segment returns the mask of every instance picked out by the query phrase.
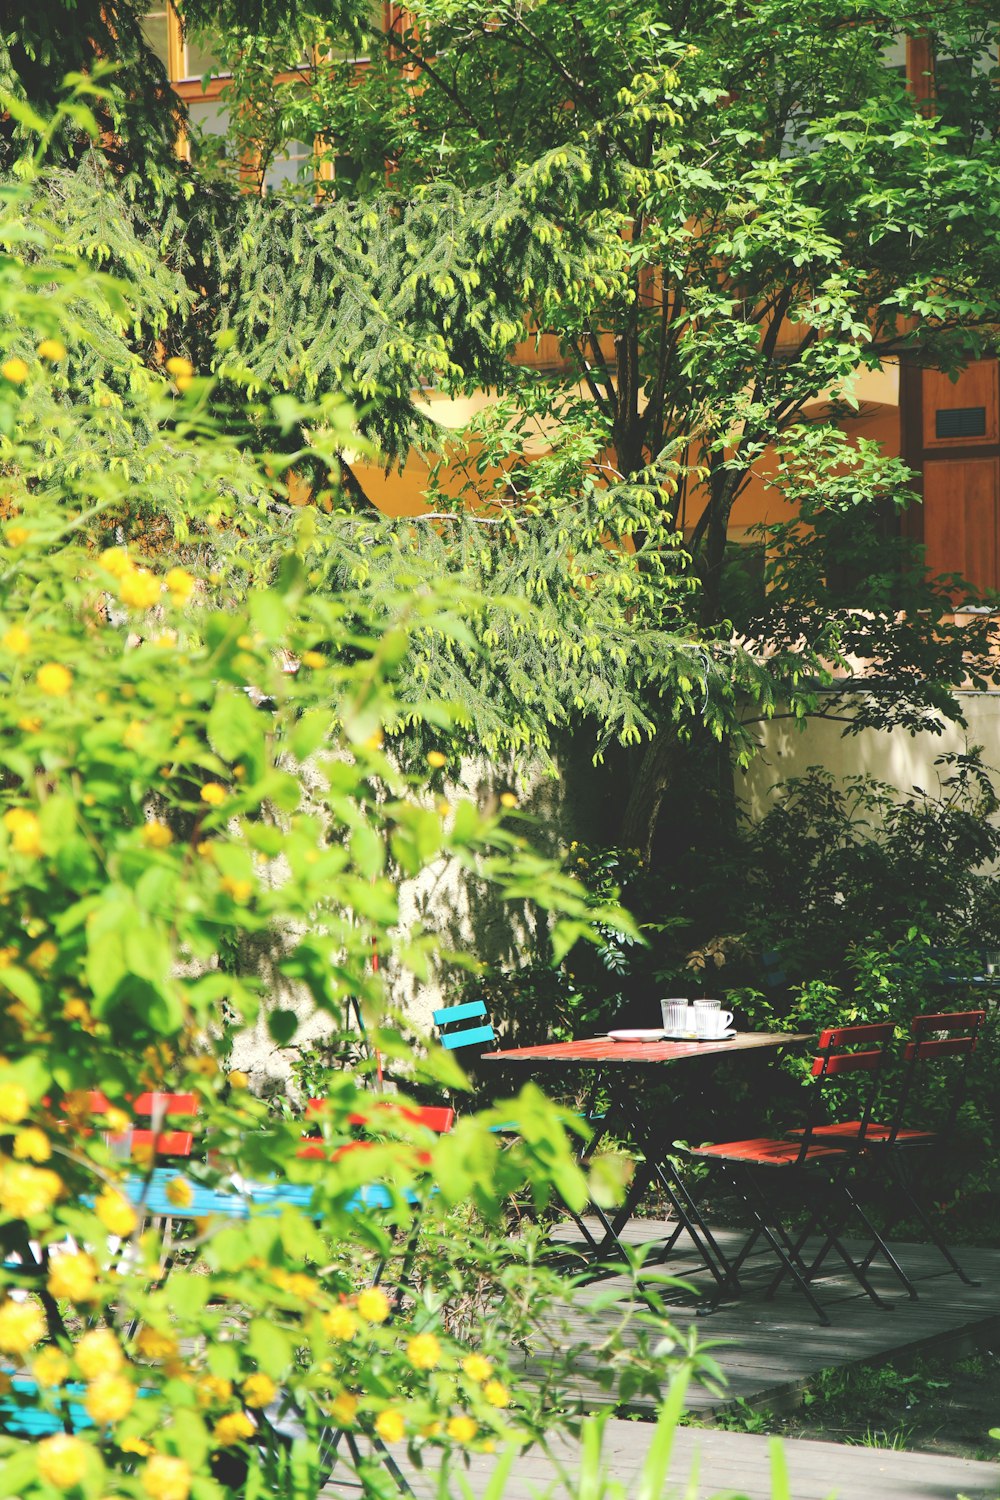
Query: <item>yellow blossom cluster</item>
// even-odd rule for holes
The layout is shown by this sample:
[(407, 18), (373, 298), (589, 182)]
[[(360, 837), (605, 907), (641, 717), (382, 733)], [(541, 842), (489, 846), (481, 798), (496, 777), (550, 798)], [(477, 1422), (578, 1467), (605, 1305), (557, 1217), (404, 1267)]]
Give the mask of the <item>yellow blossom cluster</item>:
[(36, 1345), (45, 1335), (46, 1325), (44, 1314), (38, 1305), (29, 1301), (15, 1301), (8, 1299), (0, 1303), (0, 1352), (12, 1355), (24, 1355)]
[(26, 1162), (3, 1159), (0, 1163), (0, 1202), (7, 1218), (30, 1220), (48, 1212), (62, 1191), (62, 1181), (56, 1173), (46, 1168), (33, 1166)]
[(24, 1086), (16, 1082), (9, 1081), (0, 1083), (0, 1122), (16, 1124), (23, 1120), (28, 1113), (30, 1106), (29, 1096)]
[(36, 675), (36, 682), (40, 691), (47, 696), (56, 697), (63, 697), (69, 692), (73, 682), (72, 673), (62, 663), (50, 662), (41, 666)]
[(135, 1400), (135, 1389), (131, 1381), (124, 1375), (113, 1373), (97, 1377), (88, 1387), (84, 1397), (84, 1407), (95, 1423), (102, 1425), (120, 1421), (130, 1413)]
[(87, 1381), (95, 1381), (101, 1377), (117, 1373), (124, 1367), (124, 1354), (117, 1337), (110, 1328), (96, 1328), (84, 1333), (74, 1349), (76, 1362)]
[(243, 1395), (246, 1405), (253, 1408), (263, 1408), (269, 1405), (275, 1398), (277, 1394), (277, 1387), (274, 1381), (261, 1371), (249, 1375), (243, 1383)]
[(27, 809), (16, 807), (7, 810), (3, 816), (3, 823), (9, 835), (11, 844), (15, 852), (38, 858), (44, 853), (40, 821), (36, 814)]
[(109, 1187), (100, 1194), (95, 1203), (95, 1212), (102, 1223), (109, 1232), (120, 1237), (126, 1237), (132, 1234), (138, 1222), (135, 1211), (127, 1199), (118, 1191)]
[(46, 1482), (61, 1490), (75, 1489), (86, 1475), (90, 1450), (87, 1444), (79, 1438), (65, 1433), (57, 1433), (42, 1440), (38, 1445), (36, 1459), (39, 1476)]
[(184, 1208), (190, 1207), (194, 1197), (194, 1193), (191, 1183), (181, 1176), (170, 1180), (166, 1185), (165, 1192), (170, 1203), (175, 1207)]
[(92, 1257), (84, 1251), (58, 1254), (52, 1258), (48, 1278), (48, 1290), (54, 1298), (78, 1304), (93, 1300), (97, 1294), (98, 1267)]
[(161, 821), (154, 819), (150, 819), (144, 823), (140, 834), (143, 844), (148, 848), (156, 850), (165, 849), (173, 842), (173, 834), (169, 827)]
[(154, 1500), (187, 1500), (191, 1488), (192, 1474), (190, 1466), (184, 1459), (157, 1453), (150, 1457), (142, 1472), (141, 1483), (143, 1490)]
[(218, 1419), (213, 1430), (213, 1440), (217, 1446), (227, 1447), (252, 1436), (256, 1429), (253, 1420), (241, 1410), (228, 1413)]
[(146, 1324), (139, 1332), (136, 1341), (137, 1348), (144, 1357), (153, 1361), (160, 1362), (175, 1359), (178, 1353), (178, 1345), (173, 1336)]
[(39, 1128), (30, 1126), (18, 1132), (13, 1142), (13, 1154), (16, 1159), (43, 1163), (51, 1158), (52, 1148), (48, 1136)]

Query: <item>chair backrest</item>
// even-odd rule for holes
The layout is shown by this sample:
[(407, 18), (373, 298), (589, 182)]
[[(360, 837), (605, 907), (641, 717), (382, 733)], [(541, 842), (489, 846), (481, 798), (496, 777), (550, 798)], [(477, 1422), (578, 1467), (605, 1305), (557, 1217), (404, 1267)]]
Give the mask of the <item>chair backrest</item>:
[(899, 1100), (887, 1143), (894, 1144), (899, 1132), (912, 1122), (914, 1109), (919, 1110), (929, 1068), (952, 1069), (948, 1085), (948, 1106), (943, 1120), (934, 1132), (939, 1140), (950, 1133), (965, 1095), (969, 1070), (987, 1014), (981, 1010), (930, 1013), (915, 1017), (911, 1025), (911, 1039), (903, 1050), (906, 1069), (900, 1091)]
[[(486, 1005), (481, 999), (437, 1009), (432, 1014), (433, 1023), (438, 1030), (440, 1044), (447, 1050), (452, 1051), (473, 1046), (496, 1048), (497, 1040), (495, 1031), (489, 1020)], [(463, 1024), (470, 1021), (479, 1023), (471, 1025)]]
[[(387, 1128), (400, 1121), (420, 1126), (436, 1134), (446, 1134), (452, 1129), (456, 1112), (448, 1106), (404, 1105), (392, 1098), (375, 1096), (369, 1109), (351, 1113), (347, 1122), (353, 1127), (377, 1133), (383, 1119)], [(312, 1159), (333, 1159), (344, 1150), (370, 1143), (362, 1141), (347, 1142), (333, 1148), (321, 1140), (307, 1135), (297, 1149), (296, 1156)], [(325, 1110), (328, 1102), (320, 1097), (307, 1100), (306, 1117), (321, 1115)]]
[[(826, 1121), (826, 1102), (822, 1096), (827, 1084), (851, 1074), (855, 1075), (852, 1086), (855, 1106), (859, 1113), (858, 1130), (841, 1143), (852, 1156), (864, 1148), (885, 1057), (885, 1049), (892, 1039), (894, 1028), (891, 1022), (830, 1027), (821, 1031), (811, 1070), (818, 1086), (812, 1094), (806, 1125), (801, 1138), (801, 1159), (805, 1157), (810, 1145), (817, 1142), (813, 1132)], [(822, 1144), (830, 1145), (829, 1137), (823, 1137)]]
[[(135, 1126), (121, 1135), (109, 1136), (109, 1144), (126, 1146), (130, 1154), (152, 1151), (157, 1158), (176, 1157), (190, 1157), (193, 1149), (194, 1135), (192, 1130), (164, 1129), (165, 1122), (172, 1117), (190, 1117), (198, 1113), (198, 1097), (193, 1093), (151, 1092), (147, 1091), (128, 1101), (136, 1119), (150, 1122)], [(110, 1102), (101, 1090), (91, 1090), (89, 1097), (90, 1106), (95, 1114), (103, 1113), (110, 1108)]]

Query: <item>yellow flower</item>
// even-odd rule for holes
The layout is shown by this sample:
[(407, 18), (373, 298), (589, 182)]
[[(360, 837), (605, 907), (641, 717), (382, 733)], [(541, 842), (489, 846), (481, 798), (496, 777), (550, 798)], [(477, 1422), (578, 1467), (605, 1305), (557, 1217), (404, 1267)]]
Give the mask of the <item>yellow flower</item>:
[(503, 1408), (509, 1406), (510, 1394), (506, 1387), (499, 1380), (490, 1380), (483, 1386), (483, 1394), (488, 1403), (499, 1408)]
[(25, 361), (19, 357), (14, 356), (6, 360), (0, 367), (0, 372), (6, 380), (12, 384), (19, 385), (24, 383), (29, 373), (29, 368)]
[(34, 813), (22, 808), (11, 808), (3, 815), (3, 822), (9, 833), (12, 846), (15, 852), (37, 857), (43, 853), (40, 822)]
[(153, 639), (153, 645), (160, 649), (172, 649), (177, 643), (178, 638), (176, 631), (171, 630), (167, 630), (158, 633)]
[(102, 1223), (109, 1232), (123, 1238), (131, 1235), (138, 1223), (138, 1218), (130, 1202), (118, 1191), (109, 1187), (100, 1194), (95, 1203), (95, 1212)]
[(72, 1252), (55, 1256), (51, 1261), (47, 1285), (52, 1297), (77, 1303), (93, 1300), (97, 1290), (96, 1284), (98, 1271), (96, 1263), (90, 1255), (84, 1252)]
[(47, 338), (42, 340), (37, 349), (39, 357), (51, 363), (59, 363), (66, 357), (67, 351), (65, 346), (60, 340), (53, 338)]
[(38, 1473), (43, 1480), (61, 1490), (69, 1490), (79, 1485), (85, 1476), (90, 1448), (80, 1438), (64, 1433), (57, 1433), (42, 1440), (38, 1446), (36, 1458)]
[(72, 1023), (78, 1024), (82, 1030), (91, 1035), (97, 1034), (98, 1023), (92, 1015), (88, 1005), (83, 999), (77, 996), (70, 996), (64, 1003), (62, 1013), (64, 1019)]
[(31, 647), (31, 637), (29, 632), (20, 626), (12, 626), (4, 634), (2, 638), (2, 646), (13, 655), (24, 655)]
[(120, 547), (114, 547), (104, 550), (100, 555), (99, 561), (106, 571), (116, 577), (121, 577), (132, 568), (132, 564), (125, 549)]
[(9, 1082), (0, 1084), (0, 1121), (7, 1123), (17, 1123), (24, 1119), (28, 1113), (30, 1106), (29, 1096), (22, 1085)]
[(51, 1158), (51, 1144), (44, 1132), (36, 1127), (27, 1127), (18, 1133), (13, 1143), (13, 1156), (18, 1159), (42, 1163)]
[(23, 1355), (42, 1339), (46, 1331), (46, 1321), (41, 1309), (35, 1303), (6, 1300), (0, 1306), (0, 1352), (13, 1355)]
[(356, 1418), (358, 1407), (358, 1399), (352, 1394), (345, 1391), (339, 1393), (331, 1402), (329, 1408), (330, 1415), (339, 1426), (344, 1427), (352, 1425)]
[(59, 1386), (67, 1379), (71, 1368), (68, 1359), (56, 1346), (49, 1346), (42, 1350), (32, 1362), (32, 1373), (39, 1386), (44, 1388)]
[(25, 733), (35, 733), (41, 728), (42, 722), (41, 718), (37, 716), (26, 715), (21, 717), (18, 721), (18, 728)]
[(227, 1447), (252, 1436), (255, 1430), (255, 1425), (251, 1418), (242, 1410), (223, 1415), (216, 1423), (212, 1434), (216, 1446)]
[(231, 1399), (233, 1390), (232, 1384), (228, 1379), (207, 1373), (197, 1383), (197, 1398), (199, 1405), (208, 1406), (225, 1402)]
[(177, 1342), (172, 1336), (145, 1324), (138, 1334), (136, 1344), (139, 1351), (145, 1357), (155, 1361), (162, 1361), (176, 1357), (178, 1350)]
[(503, 792), (499, 798), (500, 804), (505, 808), (509, 809), (516, 808), (518, 804), (518, 800), (515, 794), (508, 792)]
[(219, 806), (226, 800), (227, 794), (226, 789), (220, 784), (216, 782), (209, 782), (202, 787), (200, 793), (201, 800), (211, 806)]
[(29, 967), (38, 973), (46, 973), (55, 962), (58, 956), (58, 950), (54, 942), (47, 940), (40, 944), (29, 956), (27, 962)]
[(124, 1366), (124, 1355), (117, 1337), (110, 1328), (95, 1328), (84, 1334), (76, 1345), (75, 1356), (78, 1367), (88, 1381), (93, 1381), (101, 1377), (117, 1373)]
[(354, 1338), (358, 1330), (358, 1320), (355, 1314), (346, 1306), (338, 1305), (325, 1314), (321, 1320), (324, 1332), (331, 1338), (347, 1342)]
[(240, 1070), (231, 1070), (227, 1076), (231, 1087), (237, 1089), (246, 1089), (249, 1082), (249, 1078), (247, 1074)]
[(6, 1161), (0, 1167), (0, 1202), (9, 1218), (31, 1219), (49, 1211), (62, 1189), (62, 1182), (56, 1173), (45, 1168), (38, 1168), (22, 1162)]
[(87, 1412), (96, 1423), (102, 1424), (120, 1421), (130, 1412), (135, 1400), (135, 1390), (130, 1380), (119, 1374), (101, 1375), (89, 1385), (83, 1403)]
[(134, 1453), (140, 1456), (148, 1456), (154, 1452), (151, 1444), (139, 1437), (123, 1437), (119, 1445), (123, 1452)]
[(202, 840), (195, 846), (196, 852), (200, 858), (207, 860), (213, 858), (214, 854), (214, 843), (210, 840)]
[(181, 1176), (172, 1179), (167, 1183), (165, 1191), (169, 1202), (176, 1207), (185, 1208), (191, 1205), (194, 1195), (193, 1189), (189, 1181)]
[(277, 1393), (277, 1387), (274, 1381), (265, 1374), (259, 1372), (248, 1375), (242, 1386), (244, 1400), (247, 1406), (255, 1408), (263, 1408), (273, 1401)]
[(365, 742), (365, 748), (375, 751), (381, 749), (384, 743), (384, 732), (380, 727), (371, 734)]
[(324, 667), (327, 663), (327, 659), (322, 653), (312, 650), (308, 650), (302, 653), (301, 661), (303, 665), (312, 669), (318, 669)]
[(224, 876), (220, 882), (220, 888), (237, 904), (247, 904), (251, 898), (254, 890), (253, 882), (247, 879)]
[(301, 1272), (290, 1273), (281, 1268), (275, 1268), (271, 1274), (271, 1279), (275, 1286), (292, 1294), (304, 1298), (309, 1298), (315, 1296), (317, 1289), (317, 1284), (313, 1278)]
[(429, 1370), (434, 1368), (440, 1363), (441, 1347), (438, 1338), (432, 1333), (421, 1333), (410, 1339), (406, 1347), (407, 1359), (413, 1368), (419, 1370)]
[(160, 580), (147, 569), (131, 567), (119, 578), (119, 596), (124, 604), (131, 608), (146, 610), (155, 605), (160, 597), (161, 589)]
[(132, 1122), (127, 1112), (115, 1106), (111, 1106), (104, 1113), (104, 1120), (108, 1130), (113, 1134), (120, 1134), (128, 1130)]
[(475, 1421), (470, 1417), (463, 1415), (449, 1418), (446, 1429), (449, 1436), (458, 1443), (465, 1444), (473, 1441), (478, 1431), (478, 1427)]
[(427, 752), (426, 759), (428, 764), (433, 768), (443, 768), (447, 763), (447, 758), (441, 751), (435, 750)]
[(40, 668), (36, 677), (37, 685), (41, 692), (49, 696), (58, 697), (66, 695), (72, 686), (73, 678), (69, 670), (60, 663), (47, 663)]
[(173, 835), (168, 826), (157, 820), (153, 819), (146, 822), (141, 831), (142, 842), (149, 848), (159, 850), (163, 849), (169, 846), (173, 840)]
[(194, 372), (194, 365), (184, 356), (173, 356), (167, 360), (165, 368), (169, 374), (175, 377), (180, 376), (191, 376)]
[(480, 1382), (488, 1381), (493, 1374), (493, 1366), (485, 1357), (477, 1353), (471, 1353), (462, 1362), (462, 1369), (470, 1378)]
[(194, 577), (184, 569), (173, 567), (166, 573), (164, 581), (175, 602), (183, 605), (191, 596), (196, 586)]
[(153, 1500), (187, 1500), (191, 1486), (191, 1468), (185, 1460), (162, 1454), (154, 1454), (144, 1466), (141, 1478), (142, 1487)]
[(375, 1429), (379, 1437), (385, 1442), (392, 1443), (399, 1442), (405, 1436), (405, 1418), (399, 1410), (387, 1409), (379, 1413), (375, 1421)]
[(358, 1296), (356, 1304), (357, 1312), (365, 1321), (375, 1324), (382, 1324), (388, 1319), (391, 1310), (389, 1301), (384, 1292), (378, 1287), (373, 1287), (363, 1290)]
[(6, 540), (11, 547), (19, 547), (23, 545), (30, 539), (31, 533), (29, 529), (21, 525), (13, 525), (7, 528), (6, 535)]

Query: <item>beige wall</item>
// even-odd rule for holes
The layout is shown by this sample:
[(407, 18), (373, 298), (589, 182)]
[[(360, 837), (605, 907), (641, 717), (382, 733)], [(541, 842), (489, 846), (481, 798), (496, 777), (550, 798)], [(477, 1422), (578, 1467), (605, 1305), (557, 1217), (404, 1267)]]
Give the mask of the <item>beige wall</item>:
[(811, 766), (820, 765), (837, 775), (870, 774), (906, 792), (916, 785), (932, 793), (938, 790), (941, 771), (933, 762), (944, 752), (962, 752), (975, 745), (983, 746), (985, 765), (998, 770), (995, 779), (1000, 786), (1000, 692), (964, 692), (957, 695), (968, 723), (966, 729), (951, 726), (941, 735), (926, 733), (911, 735), (899, 729), (890, 732), (866, 730), (855, 736), (843, 736), (843, 724), (811, 720), (801, 730), (793, 719), (775, 720), (760, 727), (761, 752), (746, 773), (736, 772), (736, 788), (754, 818), (761, 817), (773, 800), (776, 782), (802, 774)]

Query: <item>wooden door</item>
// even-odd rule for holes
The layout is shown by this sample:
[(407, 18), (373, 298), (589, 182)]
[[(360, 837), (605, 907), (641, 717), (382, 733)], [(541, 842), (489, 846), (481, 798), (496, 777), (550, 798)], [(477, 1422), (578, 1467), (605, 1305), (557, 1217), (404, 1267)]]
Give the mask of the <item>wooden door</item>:
[(955, 454), (947, 458), (925, 459), (923, 517), (927, 567), (930, 574), (959, 573), (981, 589), (996, 590), (1000, 574), (1000, 457), (962, 458)]

